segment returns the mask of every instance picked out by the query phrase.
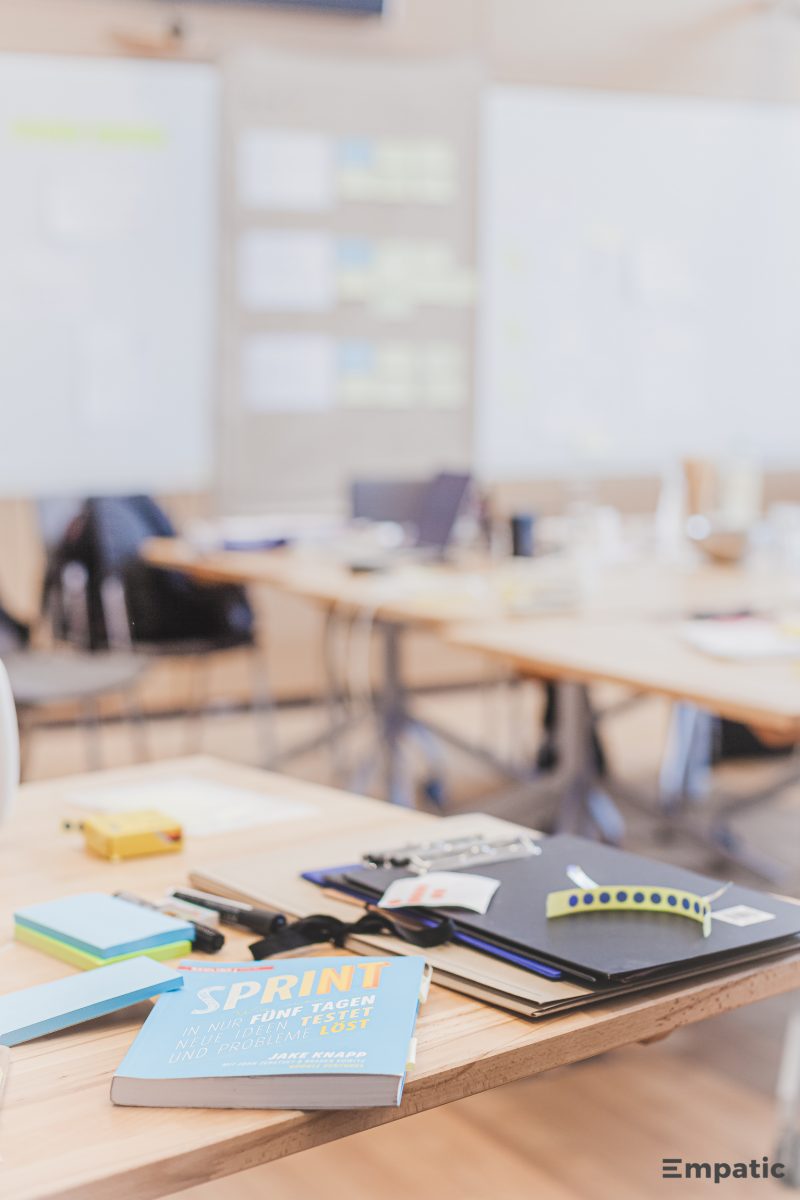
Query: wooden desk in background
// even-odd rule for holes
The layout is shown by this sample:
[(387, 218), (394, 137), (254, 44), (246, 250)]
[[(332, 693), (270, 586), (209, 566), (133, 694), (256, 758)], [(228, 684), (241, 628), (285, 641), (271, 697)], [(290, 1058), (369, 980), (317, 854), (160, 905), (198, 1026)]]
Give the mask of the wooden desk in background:
[[(428, 772), (424, 786), (429, 800), (441, 804), (445, 800), (438, 742), (446, 742), (505, 776), (512, 769), (488, 748), (479, 746), (416, 715), (404, 671), (403, 652), (405, 635), (417, 629), (438, 635), (452, 620), (501, 617), (506, 610), (499, 572), (491, 568), (455, 568), (445, 565), (407, 563), (385, 573), (356, 573), (323, 552), (274, 550), (266, 551), (224, 550), (198, 553), (180, 539), (151, 539), (145, 546), (145, 558), (152, 566), (181, 571), (202, 582), (268, 587), (318, 607), (326, 619), (321, 656), (326, 665), (329, 697), (332, 701), (341, 690), (333, 668), (333, 645), (338, 625), (358, 619), (361, 633), (374, 633), (380, 647), (382, 671), (373, 705), (380, 727), (381, 754), (372, 757), (357, 778), (359, 790), (370, 790), (374, 773), (384, 771), (384, 794), (394, 803), (411, 806), (415, 799), (406, 772), (405, 740), (412, 740), (428, 761)], [(335, 744), (353, 723), (346, 715), (335, 720), (330, 731), (284, 751), (266, 765), (277, 768), (331, 740)]]
[[(558, 710), (561, 770), (531, 790), (530, 798), (565, 800), (575, 811), (595, 807), (588, 820), (614, 841), (623, 827), (598, 784), (593, 726), (587, 690), (593, 683), (615, 683), (637, 692), (657, 695), (769, 731), (788, 740), (800, 737), (800, 675), (787, 663), (743, 665), (717, 662), (681, 644), (677, 623), (696, 612), (800, 609), (800, 574), (739, 566), (628, 564), (601, 569), (580, 603), (557, 616), (508, 617), (509, 605), (542, 575), (545, 587), (556, 560), (512, 560), (480, 567), (416, 566), (377, 576), (353, 575), (346, 567), (308, 553), (221, 551), (199, 555), (179, 539), (160, 539), (148, 543), (147, 560), (207, 580), (268, 585), (320, 605), (330, 614), (368, 614), (383, 636), (384, 665), (380, 711), (387, 762), (387, 794), (392, 800), (409, 801), (401, 776), (400, 743), (405, 730), (417, 727), (403, 682), (400, 646), (402, 631), (422, 626), (454, 647), (480, 652), (527, 675), (552, 681), (561, 693)], [(479, 750), (440, 728), (433, 731), (502, 770), (489, 748)]]
[[(153, 565), (186, 573), (199, 580), (271, 587), (344, 612), (374, 611), (384, 620), (439, 628), (452, 622), (501, 620), (510, 616), (510, 606), (529, 587), (534, 599), (537, 581), (550, 590), (555, 576), (569, 577), (570, 568), (554, 555), (533, 559), (480, 560), (428, 565), (408, 563), (382, 574), (358, 574), (323, 552), (282, 550), (222, 550), (199, 553), (179, 537), (146, 542), (145, 559)], [(577, 597), (575, 608), (564, 608), (564, 618), (606, 617), (633, 618), (653, 617), (681, 619), (698, 612), (800, 608), (800, 573), (735, 566), (715, 566), (704, 563), (671, 565), (653, 560), (603, 567), (591, 572), (584, 594)]]
[(663, 813), (680, 820), (686, 833), (710, 846), (715, 855), (731, 859), (767, 879), (779, 881), (785, 873), (780, 865), (756, 850), (731, 827), (733, 813), (765, 800), (798, 781), (797, 765), (752, 796), (738, 796), (703, 824), (682, 813), (687, 798), (698, 799), (697, 788), (707, 789), (713, 742), (712, 714), (768, 731), (788, 743), (800, 741), (800, 664), (788, 660), (744, 663), (714, 659), (683, 643), (676, 620), (654, 615), (642, 620), (588, 615), (578, 620), (546, 619), (453, 625), (446, 636), (453, 646), (477, 651), (528, 676), (552, 681), (557, 688), (559, 766), (543, 784), (530, 786), (530, 802), (556, 796), (562, 821), (580, 825), (585, 817), (613, 840), (620, 840), (624, 828), (607, 798), (619, 791), (622, 800), (630, 796), (628, 788), (619, 788), (605, 772), (600, 776), (594, 742), (595, 728), (588, 690), (594, 684), (619, 684), (634, 692), (656, 695), (678, 702), (672, 752), (662, 768), (660, 803)]
[[(10, 1200), (150, 1200), (510, 1082), (633, 1043), (656, 1039), (681, 1026), (800, 987), (800, 953), (778, 962), (672, 987), (534, 1024), (435, 986), (418, 1025), (418, 1055), (400, 1108), (305, 1114), (282, 1111), (171, 1110), (116, 1108), (109, 1100), (111, 1078), (147, 1012), (145, 1005), (13, 1048), (10, 1081), (0, 1120), (0, 1196)], [(10, 940), (15, 908), (73, 891), (126, 889), (154, 899), (185, 878), (189, 868), (248, 852), (280, 855), (282, 847), (317, 844), (352, 833), (355, 846), (366, 833), (382, 844), (435, 833), (437, 819), (298, 781), (204, 759), (193, 759), (22, 787), (14, 819), (0, 830), (0, 993), (65, 976), (65, 965)], [(318, 816), (234, 834), (188, 839), (184, 854), (113, 864), (87, 856), (79, 840), (60, 833), (60, 819), (77, 811), (82, 788), (189, 776), (292, 798), (318, 807)], [(248, 937), (230, 934), (222, 957), (246, 959)]]
[(604, 617), (588, 614), (578, 619), (546, 618), (451, 625), (446, 636), (452, 645), (484, 654), (525, 674), (552, 681), (570, 681), (585, 685), (608, 683), (690, 704), (735, 721), (756, 726), (789, 740), (800, 740), (800, 665), (786, 660), (744, 663), (718, 660), (689, 647), (681, 639), (676, 620), (653, 617), (647, 619)]

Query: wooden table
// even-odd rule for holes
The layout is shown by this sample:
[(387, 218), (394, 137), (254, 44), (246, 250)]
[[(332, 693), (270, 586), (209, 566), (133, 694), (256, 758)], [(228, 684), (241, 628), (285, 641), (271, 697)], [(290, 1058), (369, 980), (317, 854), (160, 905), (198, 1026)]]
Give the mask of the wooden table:
[(448, 629), (446, 637), (449, 644), (481, 653), (531, 675), (550, 680), (568, 680), (586, 685), (601, 683), (621, 684), (629, 689), (683, 701), (725, 717), (764, 729), (788, 740), (800, 739), (800, 663), (785, 660), (768, 662), (742, 663), (715, 659), (688, 646), (682, 640), (675, 620), (663, 617), (637, 618), (602, 617), (588, 614), (577, 620), (559, 618), (456, 624)]
[[(404, 636), (416, 628), (440, 633), (453, 620), (502, 617), (507, 610), (506, 596), (527, 572), (536, 573), (536, 566), (499, 567), (477, 562), (470, 567), (408, 562), (384, 573), (355, 573), (324, 550), (222, 550), (199, 553), (179, 538), (149, 540), (143, 554), (150, 565), (186, 573), (198, 581), (269, 587), (315, 604), (326, 617), (322, 658), (328, 668), (329, 697), (335, 698), (341, 690), (332, 667), (334, 656), (332, 648), (339, 622), (357, 620), (377, 636), (382, 660), (381, 687), (374, 706), (380, 729), (381, 756), (372, 756), (356, 775), (358, 789), (368, 790), (378, 770), (383, 769), (385, 795), (393, 804), (412, 805), (415, 799), (405, 768), (404, 743), (411, 740), (429, 764), (424, 787), (430, 801), (443, 803), (444, 788), (438, 743), (443, 740), (506, 776), (514, 770), (487, 747), (480, 747), (418, 716), (405, 681), (402, 661)], [(346, 717), (336, 719), (331, 735), (323, 734), (284, 751), (267, 765), (281, 766), (332, 739), (335, 744), (353, 723)]]
[(621, 839), (623, 828), (608, 798), (616, 792), (629, 799), (630, 791), (605, 775), (600, 780), (594, 744), (594, 721), (588, 696), (589, 686), (600, 683), (619, 684), (635, 692), (659, 695), (678, 702), (673, 712), (670, 752), (663, 762), (658, 800), (661, 810), (687, 834), (709, 846), (716, 856), (727, 858), (776, 883), (785, 876), (785, 867), (756, 850), (734, 829), (731, 820), (736, 812), (769, 799), (799, 779), (796, 762), (755, 794), (728, 798), (720, 796), (711, 820), (699, 821), (686, 807), (708, 792), (714, 740), (713, 716), (725, 717), (770, 733), (788, 743), (800, 741), (800, 663), (785, 660), (746, 663), (718, 660), (692, 648), (682, 640), (675, 616), (662, 613), (643, 618), (588, 614), (579, 620), (545, 619), (452, 625), (445, 635), (450, 645), (479, 652), (524, 674), (553, 681), (557, 689), (559, 767), (545, 783), (530, 787), (530, 802), (557, 795), (562, 821), (579, 825), (587, 821), (613, 840)]
[[(568, 578), (571, 572), (565, 561), (553, 556), (530, 560), (487, 560), (476, 557), (448, 564), (405, 564), (383, 574), (356, 574), (322, 550), (220, 550), (200, 553), (180, 538), (154, 538), (145, 543), (144, 558), (153, 565), (186, 573), (199, 580), (271, 587), (344, 612), (372, 611), (382, 619), (436, 629), (460, 621), (496, 621), (510, 617), (527, 588), (535, 601), (537, 582), (546, 589), (556, 577)], [(800, 608), (800, 573), (746, 566), (715, 566), (697, 561), (669, 564), (654, 560), (612, 565), (585, 573), (575, 605), (564, 612), (567, 617), (684, 618), (694, 612), (752, 609)]]
[[(108, 1099), (111, 1078), (147, 1012), (145, 1005), (13, 1049), (10, 1083), (0, 1119), (0, 1196), (11, 1200), (150, 1200), (516, 1080), (628, 1044), (659, 1038), (679, 1027), (800, 986), (800, 953), (765, 966), (743, 969), (533, 1024), (435, 986), (418, 1025), (418, 1055), (400, 1108), (307, 1114), (281, 1111), (168, 1110), (115, 1108)], [(205, 759), (193, 759), (22, 787), (15, 817), (0, 830), (0, 993), (68, 974), (66, 966), (10, 940), (14, 908), (74, 891), (127, 889), (154, 899), (185, 877), (190, 868), (249, 851), (281, 855), (281, 848), (370, 830), (381, 843), (435, 830), (436, 819), (297, 781)], [(62, 817), (77, 813), (82, 788), (189, 775), (312, 803), (320, 812), (313, 825), (305, 819), (222, 836), (190, 839), (183, 854), (113, 864), (87, 857), (78, 838), (58, 832)], [(223, 956), (248, 958), (245, 938), (231, 934)], [(358, 1147), (353, 1147), (353, 1169), (358, 1170)]]
[[(387, 764), (387, 797), (407, 803), (410, 795), (402, 780), (400, 746), (406, 731), (419, 731), (403, 684), (399, 643), (404, 629), (423, 626), (457, 647), (477, 651), (529, 675), (552, 680), (557, 687), (562, 770), (531, 790), (531, 800), (567, 797), (564, 809), (580, 810), (610, 841), (621, 837), (622, 824), (598, 778), (588, 687), (596, 682), (618, 683), (636, 692), (659, 694), (692, 708), (675, 716), (681, 742), (665, 790), (676, 794), (692, 789), (688, 776), (705, 777), (711, 739), (709, 713), (754, 725), (788, 740), (800, 739), (800, 675), (791, 663), (733, 664), (716, 661), (682, 644), (677, 631), (678, 622), (695, 612), (799, 610), (800, 574), (756, 565), (714, 566), (699, 562), (621, 564), (594, 572), (576, 606), (558, 616), (510, 617), (509, 610), (538, 579), (551, 580), (560, 567), (554, 558), (459, 567), (432, 566), (401, 569), (384, 576), (355, 576), (345, 567), (310, 553), (221, 551), (199, 555), (177, 538), (148, 542), (147, 560), (209, 580), (269, 585), (318, 603), (330, 613), (368, 613), (383, 636), (384, 668), (380, 713)], [(501, 770), (508, 767), (485, 749), (478, 756)], [(737, 843), (726, 827), (714, 845)], [(690, 754), (700, 745), (699, 771), (694, 769)], [(749, 858), (746, 865), (763, 869), (766, 863)], [(454, 738), (461, 750), (476, 749)]]

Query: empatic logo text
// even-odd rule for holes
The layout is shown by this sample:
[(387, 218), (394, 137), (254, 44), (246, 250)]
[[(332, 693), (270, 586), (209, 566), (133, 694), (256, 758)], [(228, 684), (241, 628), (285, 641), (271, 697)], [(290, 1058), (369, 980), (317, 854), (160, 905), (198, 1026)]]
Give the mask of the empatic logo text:
[(766, 1156), (759, 1159), (754, 1158), (743, 1162), (691, 1162), (678, 1158), (662, 1158), (662, 1178), (678, 1180), (709, 1180), (718, 1185), (728, 1179), (755, 1179), (764, 1180), (785, 1178), (786, 1165), (780, 1162), (771, 1163)]

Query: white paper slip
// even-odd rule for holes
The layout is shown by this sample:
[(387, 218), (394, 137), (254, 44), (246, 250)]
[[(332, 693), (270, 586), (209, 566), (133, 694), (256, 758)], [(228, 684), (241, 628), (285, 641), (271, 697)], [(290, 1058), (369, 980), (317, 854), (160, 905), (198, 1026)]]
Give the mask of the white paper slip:
[(734, 661), (749, 661), (787, 658), (800, 659), (800, 639), (795, 630), (795, 625), (786, 625), (758, 618), (743, 618), (732, 620), (698, 620), (683, 623), (681, 629), (684, 640), (696, 650), (712, 657)]
[(303, 819), (316, 814), (317, 808), (306, 803), (187, 776), (113, 787), (88, 788), (69, 797), (70, 803), (88, 809), (106, 812), (123, 812), (146, 808), (156, 808), (180, 823), (188, 836), (207, 836)]
[(481, 914), (486, 913), (500, 882), (493, 878), (471, 874), (451, 872), (431, 872), (421, 876), (414, 876), (395, 881), (388, 887), (378, 903), (378, 907), (387, 908), (427, 907), (462, 908)]
[(712, 912), (712, 919), (738, 927), (746, 927), (775, 919), (775, 914), (746, 905), (737, 905), (718, 911)]

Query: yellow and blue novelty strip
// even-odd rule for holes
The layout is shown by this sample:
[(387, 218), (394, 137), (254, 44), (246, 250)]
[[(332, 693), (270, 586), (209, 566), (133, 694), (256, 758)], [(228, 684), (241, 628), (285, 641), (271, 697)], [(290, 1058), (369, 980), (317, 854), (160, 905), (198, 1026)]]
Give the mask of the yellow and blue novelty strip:
[(697, 921), (702, 925), (704, 938), (711, 934), (711, 901), (716, 897), (704, 897), (692, 892), (669, 888), (638, 885), (604, 885), (587, 888), (576, 888), (550, 892), (547, 897), (546, 914), (548, 918), (571, 916), (576, 914), (609, 911), (643, 911), (657, 913), (668, 913)]

